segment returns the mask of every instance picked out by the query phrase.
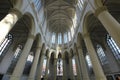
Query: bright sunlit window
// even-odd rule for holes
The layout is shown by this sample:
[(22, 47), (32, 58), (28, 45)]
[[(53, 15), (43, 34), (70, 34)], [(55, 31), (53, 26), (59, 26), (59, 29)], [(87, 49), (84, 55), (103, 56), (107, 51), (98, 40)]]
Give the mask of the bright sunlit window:
[(58, 76), (62, 76), (63, 74), (63, 63), (62, 59), (58, 59), (57, 64), (57, 74)]
[(32, 56), (34, 55), (29, 54), (27, 60), (28, 61), (32, 62), (34, 57)]
[(60, 32), (58, 35), (58, 44), (62, 44), (62, 36)]
[(0, 45), (0, 54), (1, 56), (4, 51), (8, 46), (11, 42), (12, 40), (12, 36), (13, 35), (9, 34), (8, 35), (3, 41)]
[(55, 33), (53, 33), (52, 38), (52, 43), (55, 43)]
[(90, 56), (88, 55), (86, 55), (86, 60), (89, 67), (92, 67), (92, 62), (91, 64)]
[(20, 52), (21, 52), (22, 46), (20, 45), (19, 44), (14, 54), (14, 58), (18, 58), (16, 57), (19, 56)]
[(97, 45), (97, 50), (98, 56), (100, 60), (102, 65), (109, 63), (108, 62), (105, 54), (101, 46), (99, 45)]
[(73, 65), (73, 71), (74, 75), (77, 75), (76, 66), (76, 64), (75, 59), (72, 59), (72, 65), (73, 63), (72, 67)]
[(113, 39), (110, 35), (107, 35), (107, 43), (110, 48), (112, 51), (115, 57), (119, 62), (120, 59), (120, 49), (117, 45)]
[(42, 78), (45, 74), (46, 66), (47, 61), (48, 60), (44, 59), (42, 69), (42, 76), (41, 76)]
[(67, 33), (65, 33), (64, 36), (64, 43), (67, 43), (68, 37), (67, 38)]

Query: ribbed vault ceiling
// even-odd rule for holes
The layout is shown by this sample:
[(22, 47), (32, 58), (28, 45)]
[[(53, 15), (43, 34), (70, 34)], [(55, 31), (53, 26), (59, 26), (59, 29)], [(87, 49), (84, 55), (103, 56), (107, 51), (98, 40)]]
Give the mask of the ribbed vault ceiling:
[(60, 33), (64, 33), (68, 31), (69, 31), (73, 24), (73, 19), (75, 15), (75, 6), (76, 2), (75, 1), (77, 0), (45, 0), (45, 11), (47, 18), (47, 25), (50, 32)]

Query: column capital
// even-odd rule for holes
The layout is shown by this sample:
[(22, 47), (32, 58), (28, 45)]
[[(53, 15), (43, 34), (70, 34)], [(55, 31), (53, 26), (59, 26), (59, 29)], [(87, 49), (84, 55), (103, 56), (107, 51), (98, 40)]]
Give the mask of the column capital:
[(33, 34), (29, 34), (28, 38), (34, 39), (35, 37)]
[(17, 14), (17, 15), (19, 19), (22, 15), (22, 13), (18, 10), (16, 8), (12, 8), (8, 11), (11, 13), (13, 13)]
[(104, 11), (107, 11), (107, 7), (106, 6), (102, 6), (102, 7), (97, 8), (95, 11), (94, 15), (95, 15), (97, 18), (99, 14)]

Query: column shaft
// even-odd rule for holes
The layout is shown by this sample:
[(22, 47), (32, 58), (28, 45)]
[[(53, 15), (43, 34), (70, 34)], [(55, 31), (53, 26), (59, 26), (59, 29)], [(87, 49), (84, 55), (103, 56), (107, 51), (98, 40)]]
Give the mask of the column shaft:
[(92, 60), (93, 69), (95, 74), (96, 80), (107, 80), (105, 76), (99, 61), (96, 53), (91, 41), (89, 35), (85, 35), (84, 38), (84, 42), (85, 40), (86, 47), (90, 56), (91, 62)]
[(66, 70), (66, 62), (64, 58), (63, 60), (63, 79), (61, 80), (67, 80), (67, 76), (66, 73), (67, 75)]
[(81, 79), (80, 67), (78, 59), (78, 56), (76, 54), (75, 57), (76, 66), (77, 76), (77, 80), (81, 80), (82, 78)]
[(48, 56), (46, 66), (45, 78), (45, 80), (48, 80), (48, 77), (49, 73), (48, 75), (49, 65), (49, 60), (50, 60)]
[(70, 70), (70, 74), (71, 80), (75, 80), (73, 72), (72, 59), (73, 58), (69, 57), (69, 62)]
[(104, 26), (105, 28), (115, 41), (119, 47), (120, 49), (120, 36), (119, 38), (120, 32), (120, 25), (117, 20), (116, 21), (114, 17), (113, 19), (113, 16), (106, 10), (102, 11), (102, 12), (97, 15), (99, 16), (97, 16), (100, 21)]
[(34, 59), (30, 72), (28, 79), (29, 80), (35, 80), (35, 75), (37, 67), (38, 62), (40, 55), (41, 47), (37, 47), (37, 48)]
[(56, 80), (57, 74), (57, 59), (55, 57), (54, 62), (54, 80)]
[(28, 56), (33, 43), (34, 37), (32, 36), (30, 36), (27, 41), (25, 45), (22, 53), (17, 63), (12, 75), (10, 79), (11, 80), (20, 80), (21, 76), (23, 72), (26, 61)]
[(9, 32), (13, 27), (19, 18), (20, 18), (21, 15), (22, 14), (17, 11), (13, 9), (0, 21), (0, 43), (1, 43)]
[(36, 80), (41, 80), (42, 71), (43, 63), (45, 56), (46, 55), (42, 55), (40, 58), (40, 65), (38, 69), (37, 78)]
[(82, 49), (79, 48), (78, 50), (78, 54), (80, 61), (81, 68), (82, 76), (83, 80), (90, 80), (88, 71), (87, 67), (83, 53)]

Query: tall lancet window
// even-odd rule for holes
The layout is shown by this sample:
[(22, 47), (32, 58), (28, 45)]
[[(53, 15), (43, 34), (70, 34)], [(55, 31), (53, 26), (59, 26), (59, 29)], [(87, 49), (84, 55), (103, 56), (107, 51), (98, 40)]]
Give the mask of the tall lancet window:
[(74, 58), (73, 57), (72, 62), (73, 66), (72, 64), (73, 70), (73, 74), (76, 75), (77, 75), (76, 67), (76, 63)]
[(64, 35), (64, 43), (67, 43), (68, 39), (67, 34), (66, 32)]
[(104, 52), (101, 46), (99, 45), (97, 45), (97, 50), (98, 56), (100, 60), (102, 65), (108, 64), (108, 61)]
[(45, 74), (46, 66), (47, 61), (46, 57), (43, 62), (42, 71), (41, 79)]
[(62, 36), (60, 32), (58, 35), (58, 44), (62, 44)]
[(61, 54), (58, 55), (57, 68), (57, 76), (62, 76), (63, 74), (63, 62), (61, 58)]
[(86, 55), (85, 59), (86, 57), (86, 61), (87, 63), (89, 68), (93, 67), (92, 66), (92, 63), (89, 55)]
[(53, 33), (52, 38), (52, 43), (55, 43), (55, 35), (56, 37), (55, 33)]
[(113, 39), (110, 35), (107, 35), (107, 43), (110, 48), (112, 51), (115, 57), (118, 62), (119, 64), (120, 62), (120, 49), (117, 45)]
[(13, 39), (11, 34), (8, 34), (5, 39), (4, 39), (0, 45), (0, 56), (1, 56), (5, 55), (2, 53), (5, 53), (5, 50), (6, 52), (12, 42), (12, 38)]

